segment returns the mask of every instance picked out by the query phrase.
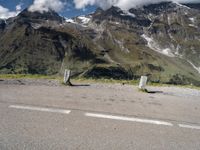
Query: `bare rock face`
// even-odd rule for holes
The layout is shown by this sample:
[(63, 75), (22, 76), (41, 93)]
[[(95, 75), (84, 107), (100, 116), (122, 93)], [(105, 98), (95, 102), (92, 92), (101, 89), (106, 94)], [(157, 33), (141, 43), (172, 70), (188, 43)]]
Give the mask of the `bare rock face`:
[(200, 34), (199, 33), (200, 28), (199, 27), (199, 21), (200, 16), (199, 13), (200, 11), (198, 9), (194, 9), (189, 7), (185, 5), (179, 5), (171, 3), (166, 4), (168, 5), (167, 9), (164, 11), (159, 12), (160, 9), (156, 9), (155, 6), (152, 11), (152, 15), (153, 13), (157, 14), (152, 16), (152, 23), (150, 27), (145, 29), (145, 35), (148, 43), (151, 47), (157, 51), (162, 53), (168, 56), (181, 58), (195, 65), (196, 66), (200, 66), (200, 62), (198, 61), (200, 56), (199, 49)]
[(31, 12), (27, 10), (29, 9), (26, 9), (24, 10), (18, 15), (16, 19), (19, 20), (30, 22), (40, 22), (38, 23), (49, 20), (50, 21), (55, 21), (59, 23), (62, 23), (64, 18), (58, 15), (55, 11), (51, 10), (47, 11), (49, 12), (45, 12), (41, 13), (36, 11), (37, 12)]
[(66, 20), (53, 11), (45, 12), (47, 13), (29, 12), (27, 9), (20, 13), (17, 17), (9, 19), (5, 21), (0, 21), (0, 57), (2, 61), (0, 63), (0, 73), (24, 73), (53, 74), (62, 73), (67, 68), (73, 71), (73, 75), (79, 75), (87, 77), (125, 79), (139, 79), (141, 75), (148, 75), (151, 82), (157, 82), (179, 84), (191, 84), (200, 85), (200, 53), (199, 49), (200, 45), (200, 10), (199, 4), (180, 4), (168, 2), (145, 6), (141, 8), (133, 8), (128, 11), (121, 10), (120, 8), (112, 7), (107, 10), (98, 9), (92, 14), (81, 16)]
[(0, 32), (3, 31), (6, 25), (6, 24), (5, 20), (1, 20), (0, 18)]

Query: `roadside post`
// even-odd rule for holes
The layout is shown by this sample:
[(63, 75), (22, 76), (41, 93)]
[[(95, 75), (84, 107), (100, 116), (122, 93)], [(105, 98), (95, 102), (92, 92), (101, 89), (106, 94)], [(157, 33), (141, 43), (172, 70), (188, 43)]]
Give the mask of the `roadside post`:
[(139, 89), (142, 90), (146, 90), (147, 78), (148, 80), (147, 76), (141, 76), (141, 77), (139, 85)]
[(64, 84), (67, 85), (72, 86), (72, 84), (70, 80), (71, 76), (71, 71), (67, 69), (65, 69), (64, 76)]

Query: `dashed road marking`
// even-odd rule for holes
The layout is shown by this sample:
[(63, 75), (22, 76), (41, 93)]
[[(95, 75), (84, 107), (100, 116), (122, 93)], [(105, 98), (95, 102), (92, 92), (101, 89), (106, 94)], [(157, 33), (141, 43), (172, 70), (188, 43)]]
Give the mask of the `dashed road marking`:
[(59, 109), (52, 108), (38, 107), (28, 106), (14, 105), (10, 105), (9, 108), (17, 109), (26, 110), (35, 111), (48, 112), (55, 113), (66, 114), (70, 114), (71, 112), (71, 110)]
[(193, 125), (179, 124), (179, 127), (183, 128), (187, 128), (192, 129), (200, 130), (200, 126)]
[(139, 118), (125, 117), (120, 116), (106, 115), (102, 114), (90, 113), (85, 113), (85, 116), (89, 117), (100, 118), (108, 119), (117, 120), (128, 121), (142, 123), (151, 124), (160, 125), (169, 126), (173, 126), (173, 124), (169, 122), (167, 122), (156, 120), (143, 119)]
[[(87, 117), (99, 118), (106, 119), (117, 120), (133, 122), (143, 123), (147, 124), (151, 124), (167, 126), (175, 126), (170, 122), (168, 122), (159, 120), (155, 120), (140, 118), (130, 117), (120, 116), (110, 115), (95, 113), (90, 113), (88, 112), (84, 114)], [(46, 107), (40, 107), (20, 105), (10, 105), (9, 108), (16, 109), (26, 110), (35, 111), (46, 112), (55, 113), (66, 114), (70, 114), (71, 112), (71, 110), (63, 109), (54, 108)], [(190, 129), (200, 130), (200, 126), (196, 125), (179, 124), (177, 125), (181, 128), (185, 128)]]

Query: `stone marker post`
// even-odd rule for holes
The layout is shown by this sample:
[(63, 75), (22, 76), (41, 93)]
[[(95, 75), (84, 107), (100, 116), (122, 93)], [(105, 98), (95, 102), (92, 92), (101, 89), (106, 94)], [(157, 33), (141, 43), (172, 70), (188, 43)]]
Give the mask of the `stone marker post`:
[(147, 76), (141, 76), (140, 82), (139, 85), (139, 89), (144, 90), (146, 89), (147, 79), (148, 79)]
[(71, 81), (70, 83), (71, 71), (66, 69), (64, 73), (64, 83), (65, 85), (69, 85), (72, 86), (72, 85)]

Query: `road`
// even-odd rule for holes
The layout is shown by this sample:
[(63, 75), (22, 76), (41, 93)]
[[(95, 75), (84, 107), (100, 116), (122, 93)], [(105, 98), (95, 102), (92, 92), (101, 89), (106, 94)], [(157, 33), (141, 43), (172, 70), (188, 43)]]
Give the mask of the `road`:
[[(161, 150), (159, 149), (170, 150), (174, 149), (181, 150), (199, 150), (200, 146), (200, 100), (198, 91), (194, 90), (169, 87), (167, 88), (161, 87), (151, 87), (152, 90), (162, 90), (163, 93), (159, 92), (154, 94), (150, 94), (138, 92), (137, 87), (127, 85), (93, 84), (89, 86), (81, 86), (71, 87), (57, 86), (35, 85), (22, 85), (0, 84), (0, 150), (25, 150), (29, 149), (34, 150), (58, 150), (129, 150)], [(183, 91), (187, 95), (180, 96)], [(189, 94), (191, 92), (196, 94)]]

